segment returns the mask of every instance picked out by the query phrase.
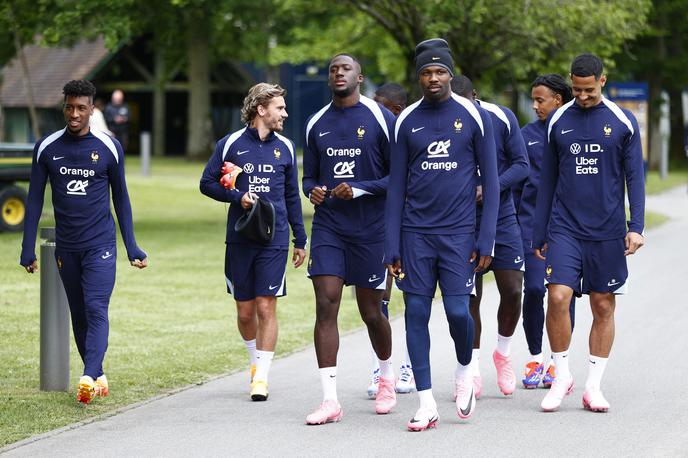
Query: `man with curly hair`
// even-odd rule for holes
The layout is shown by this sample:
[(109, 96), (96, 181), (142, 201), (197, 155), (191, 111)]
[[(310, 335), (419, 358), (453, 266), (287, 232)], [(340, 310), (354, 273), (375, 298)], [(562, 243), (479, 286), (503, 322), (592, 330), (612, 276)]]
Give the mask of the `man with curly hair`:
[(63, 88), (64, 98), (63, 113), (67, 127), (39, 140), (34, 149), (24, 233), (20, 263), (31, 274), (39, 269), (35, 249), (37, 229), (42, 210), (46, 181), (50, 180), (56, 228), (56, 245), (55, 258), (70, 306), (74, 338), (85, 368), (77, 389), (77, 400), (87, 405), (96, 396), (107, 396), (110, 390), (102, 366), (108, 343), (109, 324), (108, 319), (109, 300), (115, 283), (116, 257), (116, 236), (113, 217), (110, 211), (110, 192), (129, 260), (132, 266), (141, 269), (147, 267), (147, 254), (138, 247), (134, 235), (131, 207), (124, 176), (124, 152), (119, 141), (98, 130), (90, 130), (89, 121), (94, 109), (95, 86), (87, 80), (69, 81)]

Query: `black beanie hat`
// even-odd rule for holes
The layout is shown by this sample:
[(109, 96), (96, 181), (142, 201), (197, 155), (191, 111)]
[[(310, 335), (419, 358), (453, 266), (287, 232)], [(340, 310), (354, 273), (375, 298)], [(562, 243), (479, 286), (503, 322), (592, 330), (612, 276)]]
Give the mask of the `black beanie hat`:
[(416, 46), (415, 51), (415, 61), (417, 74), (419, 74), (423, 68), (433, 65), (441, 66), (447, 69), (452, 77), (454, 76), (453, 61), (448, 44), (444, 39), (438, 38), (434, 38), (423, 41)]
[(234, 227), (235, 231), (240, 233), (250, 240), (262, 245), (266, 245), (270, 243), (274, 237), (275, 225), (275, 210), (272, 203), (263, 198), (257, 198), (251, 208), (245, 211), (243, 215), (238, 218)]

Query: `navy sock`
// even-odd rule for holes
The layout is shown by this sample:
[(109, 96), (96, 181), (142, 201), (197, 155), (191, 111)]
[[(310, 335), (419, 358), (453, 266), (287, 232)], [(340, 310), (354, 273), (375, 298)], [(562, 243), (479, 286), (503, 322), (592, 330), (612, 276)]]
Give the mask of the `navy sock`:
[(405, 306), (406, 338), (408, 352), (413, 368), (417, 391), (427, 390), (432, 387), (431, 381), (430, 360), (429, 356), (430, 346), (430, 338), (428, 326), (431, 310), (432, 297), (406, 293), (404, 294)]
[(471, 362), (472, 356), (472, 344), (474, 336), (474, 322), (469, 312), (469, 294), (464, 295), (459, 295), (443, 296), (443, 302), (449, 325), (451, 337), (454, 341), (457, 358), (458, 362), (465, 366)]

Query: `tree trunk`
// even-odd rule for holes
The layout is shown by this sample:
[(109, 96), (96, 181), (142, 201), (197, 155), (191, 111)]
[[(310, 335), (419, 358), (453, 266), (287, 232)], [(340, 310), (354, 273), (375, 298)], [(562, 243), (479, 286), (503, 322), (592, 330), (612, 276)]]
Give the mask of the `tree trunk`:
[(167, 77), (164, 57), (161, 49), (155, 49), (154, 85), (153, 102), (153, 156), (163, 156), (165, 152), (166, 122), (166, 93), (165, 89)]
[(681, 89), (675, 89), (668, 90), (670, 102), (670, 129), (669, 156), (670, 164), (680, 162), (685, 156), (685, 133), (683, 108), (682, 99), (682, 93)]
[(190, 158), (207, 158), (210, 152), (212, 130), (210, 106), (210, 60), (209, 56), (210, 40), (208, 20), (191, 15), (188, 24), (187, 47), (189, 66), (188, 65), (189, 88), (188, 132), (186, 154)]
[(30, 73), (21, 42), (18, 28), (19, 26), (14, 18), (14, 12), (10, 3), (9, 8), (10, 16), (12, 16), (12, 27), (14, 46), (21, 65), (23, 74), (27, 89), (28, 99), (27, 101), (34, 139), (36, 142), (41, 137), (39, 121), (35, 106), (33, 89), (30, 77)]

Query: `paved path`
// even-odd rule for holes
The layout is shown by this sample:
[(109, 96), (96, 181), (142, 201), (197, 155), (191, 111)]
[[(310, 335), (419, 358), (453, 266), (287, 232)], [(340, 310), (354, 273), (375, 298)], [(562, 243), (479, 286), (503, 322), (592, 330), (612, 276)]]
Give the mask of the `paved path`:
[[(648, 198), (648, 209), (676, 215), (669, 223), (647, 233), (647, 246), (630, 259), (631, 294), (618, 300), (616, 342), (602, 387), (613, 407), (608, 414), (589, 413), (581, 408), (582, 387), (587, 373), (587, 333), (591, 322), (588, 302), (580, 301), (570, 363), (579, 385), (557, 413), (540, 413), (539, 404), (546, 391), (518, 389), (509, 399), (499, 395), (490, 356), (496, 339), (496, 290), (493, 283), (486, 287), (483, 309), (483, 350), (481, 366), (485, 389), (472, 420), (460, 423), (450, 398), (452, 373), (455, 361), (441, 304), (435, 305), (431, 322), (434, 390), (441, 418), (437, 429), (419, 433), (406, 432), (405, 424), (417, 408), (416, 394), (401, 395), (396, 409), (387, 416), (375, 416), (373, 402), (365, 397), (369, 359), (366, 337), (361, 331), (342, 338), (339, 363), (339, 394), (345, 413), (342, 423), (314, 427), (304, 425), (305, 415), (319, 403), (321, 394), (313, 347), (275, 362), (271, 374), (271, 392), (269, 402), (252, 404), (247, 395), (247, 375), (242, 373), (224, 377), (95, 422), (33, 438), (5, 450), (8, 456), (97, 457), (122, 456), (396, 456), (688, 456), (688, 398), (685, 394), (688, 375), (686, 332), (688, 325), (688, 303), (682, 287), (688, 283), (688, 199), (684, 186), (662, 195)], [(519, 324), (513, 348), (517, 371), (526, 363), (527, 352), (523, 332)], [(393, 321), (395, 343), (403, 338), (403, 319)]]

